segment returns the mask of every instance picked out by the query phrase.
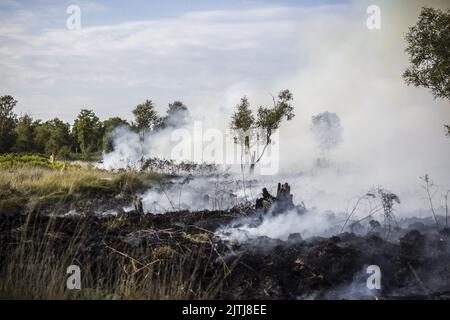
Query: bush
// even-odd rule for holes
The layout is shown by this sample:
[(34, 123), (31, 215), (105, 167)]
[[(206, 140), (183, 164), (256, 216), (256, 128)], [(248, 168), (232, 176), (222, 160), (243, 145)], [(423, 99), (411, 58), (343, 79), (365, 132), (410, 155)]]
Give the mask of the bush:
[(5, 154), (0, 156), (0, 168), (3, 169), (13, 168), (30, 167), (39, 167), (53, 169), (61, 169), (64, 164), (60, 162), (51, 162), (46, 156), (39, 154)]

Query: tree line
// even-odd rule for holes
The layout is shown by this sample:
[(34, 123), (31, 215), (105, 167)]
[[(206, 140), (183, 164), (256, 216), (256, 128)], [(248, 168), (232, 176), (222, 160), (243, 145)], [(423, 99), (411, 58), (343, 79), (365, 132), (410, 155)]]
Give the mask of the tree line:
[(165, 115), (160, 116), (157, 111), (153, 102), (148, 100), (136, 106), (132, 111), (135, 120), (130, 122), (119, 117), (112, 117), (102, 121), (91, 109), (82, 109), (72, 124), (56, 118), (45, 121), (38, 119), (34, 119), (28, 114), (18, 116), (14, 110), (18, 102), (10, 95), (0, 96), (0, 153), (36, 153), (57, 155), (61, 159), (92, 159), (97, 157), (103, 152), (109, 152), (113, 150), (113, 133), (115, 129), (122, 126), (134, 131), (143, 139), (147, 133), (169, 127), (176, 127), (186, 122), (189, 116), (188, 108), (179, 100), (169, 104)]

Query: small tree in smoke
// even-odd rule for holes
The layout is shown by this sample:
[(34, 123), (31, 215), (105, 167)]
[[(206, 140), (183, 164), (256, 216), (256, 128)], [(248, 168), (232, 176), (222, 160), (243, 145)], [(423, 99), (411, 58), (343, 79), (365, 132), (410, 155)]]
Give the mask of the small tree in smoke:
[(235, 133), (234, 141), (241, 146), (241, 168), (244, 164), (242, 157), (244, 154), (248, 156), (250, 152), (251, 140), (251, 134), (250, 130), (254, 127), (255, 119), (250, 108), (250, 103), (245, 95), (237, 106), (237, 110), (232, 116), (232, 120), (230, 126)]
[(256, 124), (257, 128), (262, 130), (264, 134), (264, 148), (259, 156), (255, 160), (255, 156), (252, 162), (252, 166), (259, 162), (263, 155), (265, 151), (267, 146), (271, 143), (271, 138), (274, 131), (278, 129), (283, 119), (290, 120), (295, 116), (292, 105), (290, 103), (293, 99), (292, 93), (288, 90), (282, 90), (278, 95), (278, 99), (273, 98), (273, 107), (264, 107), (260, 106), (258, 110)]
[(243, 188), (245, 194), (245, 167), (244, 154), (246, 158), (250, 155), (251, 139), (251, 129), (254, 127), (255, 119), (250, 108), (250, 103), (245, 95), (237, 106), (237, 110), (232, 116), (232, 120), (230, 126), (230, 128), (235, 132), (234, 141), (236, 144), (240, 145), (241, 149), (241, 170), (243, 181)]
[(175, 101), (168, 105), (168, 109), (166, 111), (166, 115), (160, 121), (158, 125), (158, 129), (163, 129), (169, 127), (175, 128), (186, 124), (189, 120), (189, 112), (187, 106), (180, 101)]
[(114, 148), (113, 147), (113, 132), (119, 127), (130, 127), (129, 123), (125, 120), (120, 118), (121, 117), (112, 117), (108, 119), (103, 121), (104, 133), (102, 145), (103, 149), (103, 151), (108, 152), (112, 152)]
[(425, 176), (419, 178), (423, 181), (423, 183), (422, 188), (425, 190), (430, 207), (430, 209), (436, 224), (438, 228), (439, 226), (439, 222), (437, 218), (437, 216), (434, 205), (433, 200), (438, 190), (438, 188), (431, 179), (428, 174), (423, 175)]
[(257, 155), (255, 150), (250, 158), (250, 171), (253, 172), (255, 166), (262, 158), (268, 146), (272, 141), (271, 139), (273, 134), (279, 127), (283, 119), (290, 120), (294, 117), (293, 108), (291, 104), (293, 97), (289, 90), (284, 90), (279, 93), (277, 98), (273, 97), (273, 107), (266, 107), (260, 106), (258, 109), (256, 119), (253, 115), (248, 101), (246, 97), (242, 98), (240, 103), (237, 107), (237, 112), (233, 114), (232, 118), (231, 127), (236, 133), (234, 142), (242, 145), (245, 152), (249, 153), (253, 142), (250, 130), (254, 129), (260, 132), (256, 136), (256, 142), (262, 142), (264, 146), (261, 152)]
[(146, 100), (144, 103), (140, 104), (135, 107), (132, 112), (136, 120), (133, 123), (133, 127), (137, 130), (141, 144), (141, 161), (145, 160), (144, 159), (144, 149), (143, 145), (145, 141), (145, 137), (150, 131), (154, 130), (159, 127), (161, 123), (161, 119), (155, 109), (153, 102), (150, 100)]
[(386, 227), (391, 225), (391, 222), (396, 222), (395, 218), (394, 209), (394, 203), (396, 203), (400, 204), (400, 198), (394, 193), (388, 190), (382, 188), (378, 188), (377, 190), (379, 197), (381, 201), (381, 206), (382, 206), (385, 224)]
[(135, 118), (133, 123), (133, 127), (137, 130), (142, 141), (145, 139), (145, 135), (149, 132), (157, 127), (161, 121), (157, 111), (156, 111), (153, 103), (151, 100), (147, 100), (143, 103), (138, 105), (134, 108), (132, 112)]
[(341, 143), (343, 139), (342, 136), (343, 129), (340, 122), (340, 119), (336, 113), (332, 113), (327, 111), (312, 117), (311, 125), (310, 129), (318, 143), (320, 148), (324, 152), (328, 152), (335, 147)]
[[(372, 217), (377, 213), (381, 212), (383, 216), (385, 232), (387, 236), (391, 230), (392, 224), (397, 224), (394, 207), (395, 203), (400, 204), (400, 198), (394, 193), (381, 187), (379, 187), (369, 191), (365, 195), (358, 197), (351, 210), (347, 213), (347, 217), (340, 231), (343, 232), (351, 220), (356, 216), (360, 206), (365, 201), (369, 206), (363, 210), (368, 214), (362, 218), (353, 221), (351, 225), (356, 225), (365, 220)], [(369, 224), (373, 227), (380, 223), (374, 221)], [(373, 201), (377, 201), (374, 205)]]

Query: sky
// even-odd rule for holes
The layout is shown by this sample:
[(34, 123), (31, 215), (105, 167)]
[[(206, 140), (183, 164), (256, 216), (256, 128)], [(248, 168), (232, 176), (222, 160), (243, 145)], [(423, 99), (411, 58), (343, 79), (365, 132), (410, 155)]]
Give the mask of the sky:
[[(16, 110), (19, 114), (28, 113), (43, 120), (58, 117), (71, 123), (81, 108), (93, 109), (102, 120), (116, 115), (131, 120), (133, 107), (147, 99), (153, 100), (159, 112), (164, 112), (169, 102), (180, 99), (188, 106), (194, 119), (207, 119), (210, 127), (227, 128), (231, 114), (242, 96), (246, 94), (255, 110), (259, 105), (272, 105), (272, 95), (289, 88), (294, 95), (295, 118), (281, 127), (280, 157), (284, 168), (304, 167), (311, 163), (316, 148), (309, 129), (312, 116), (325, 111), (338, 113), (344, 130), (344, 143), (333, 152), (335, 159), (371, 176), (366, 179), (374, 184), (393, 185), (398, 182), (408, 185), (427, 171), (443, 184), (450, 180), (449, 160), (450, 140), (445, 137), (443, 124), (450, 122), (449, 101), (434, 99), (428, 89), (406, 86), (401, 75), (408, 65), (404, 35), (415, 22), (423, 5), (449, 9), (449, 0), (343, 1), (213, 1), (207, 0), (161, 1), (27, 1), (1, 0), (0, 8), (0, 93), (13, 95), (19, 102)], [(78, 5), (81, 11), (81, 29), (69, 30), (65, 24), (70, 15), (65, 11), (69, 5)], [(368, 5), (376, 5), (380, 8), (381, 28), (373, 30), (366, 27)], [(347, 184), (355, 184), (355, 179), (348, 179)]]
[[(18, 111), (44, 119), (56, 116), (71, 122), (82, 107), (93, 108), (103, 119), (111, 116), (112, 109), (119, 116), (130, 118), (130, 108), (148, 98), (155, 101), (162, 111), (171, 100), (180, 99), (195, 108), (203, 109), (202, 102), (213, 103), (219, 107), (231, 108), (230, 101), (226, 101), (230, 91), (241, 90), (242, 84), (250, 82), (269, 90), (278, 79), (298, 72), (314, 51), (302, 47), (301, 38), (309, 33), (306, 20), (318, 21), (329, 19), (321, 28), (326, 32), (333, 32), (334, 16), (343, 19), (360, 14), (357, 28), (364, 26), (365, 8), (356, 9), (349, 1), (257, 1), (193, 0), (171, 1), (27, 1), (1, 0), (0, 5), (0, 36), (1, 42), (0, 59), (1, 85), (3, 93), (10, 93), (19, 100)], [(67, 6), (76, 4), (81, 12), (81, 30), (67, 30), (66, 22), (70, 15), (66, 13)]]
[[(395, 29), (397, 38), (393, 39), (392, 28), (402, 27), (401, 33), (406, 31), (407, 23), (413, 23), (422, 4), (418, 1), (377, 1), (381, 7), (383, 27), (375, 32), (365, 27), (367, 6), (377, 2), (313, 0), (299, 1), (180, 0), (172, 1), (107, 1), (1, 0), (0, 5), (0, 85), (4, 94), (11, 94), (19, 101), (18, 112), (45, 119), (56, 116), (72, 122), (81, 108), (92, 108), (102, 119), (115, 115), (131, 119), (130, 109), (147, 98), (154, 101), (162, 112), (169, 102), (178, 99), (183, 101), (201, 116), (206, 108), (231, 110), (244, 93), (258, 104), (266, 103), (270, 95), (284, 88), (281, 84), (295, 92), (295, 82), (307, 74), (319, 54), (322, 65), (330, 64), (340, 57), (334, 51), (345, 47), (351, 60), (357, 53), (359, 62), (390, 68), (390, 64), (401, 60), (402, 68), (407, 59), (401, 51), (402, 34)], [(69, 30), (65, 24), (70, 15), (65, 11), (69, 5), (78, 5), (81, 11), (81, 30)], [(381, 50), (372, 53), (367, 50), (374, 41), (382, 42), (383, 47), (399, 45), (388, 59)], [(349, 74), (342, 75), (350, 79), (356, 68), (342, 60), (342, 66)], [(321, 78), (314, 76), (311, 82), (326, 81), (332, 77), (331, 72)], [(448, 0), (431, 2), (438, 7), (444, 7)], [(387, 69), (385, 79), (390, 76)]]

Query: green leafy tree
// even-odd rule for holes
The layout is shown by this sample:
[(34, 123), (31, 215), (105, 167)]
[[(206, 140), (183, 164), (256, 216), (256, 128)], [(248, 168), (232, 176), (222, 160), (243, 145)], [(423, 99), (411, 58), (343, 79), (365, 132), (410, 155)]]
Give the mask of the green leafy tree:
[[(407, 42), (407, 46), (406, 51), (409, 55), (410, 67), (404, 72), (403, 77), (408, 85), (421, 86), (430, 89), (435, 99), (436, 98), (450, 99), (450, 8), (445, 11), (428, 7), (424, 7), (421, 11), (418, 22), (410, 28), (405, 38)], [(448, 136), (450, 136), (450, 125), (444, 125)]]
[(70, 133), (70, 125), (64, 122), (57, 118), (38, 124), (35, 129), (34, 140), (36, 146), (39, 152), (47, 154), (55, 153), (58, 158), (63, 154), (63, 158), (67, 158), (70, 152), (70, 148), (73, 143), (72, 137)]
[(16, 139), (15, 144), (13, 150), (15, 152), (32, 152), (36, 151), (34, 140), (35, 129), (37, 125), (37, 123), (33, 121), (32, 117), (26, 114), (20, 117), (14, 130), (15, 131)]
[(421, 12), (417, 24), (409, 28), (409, 32), (406, 35), (407, 46), (406, 51), (409, 55), (410, 67), (404, 72), (403, 76), (408, 85), (421, 86), (430, 89), (435, 98), (445, 98), (450, 99), (450, 8), (446, 11), (427, 7), (423, 7)]
[(253, 155), (251, 166), (252, 171), (255, 165), (255, 164), (259, 162), (264, 154), (267, 147), (271, 142), (271, 138), (274, 131), (278, 129), (283, 119), (290, 121), (295, 115), (293, 112), (293, 108), (291, 104), (293, 97), (292, 93), (288, 90), (282, 90), (278, 95), (277, 99), (273, 98), (273, 107), (264, 107), (260, 106), (258, 110), (256, 123), (256, 127), (262, 131), (264, 140), (264, 147), (262, 151), (259, 156)]
[(241, 99), (241, 103), (237, 106), (237, 110), (232, 116), (231, 127), (236, 134), (235, 137), (235, 142), (242, 145), (246, 152), (249, 152), (252, 147), (253, 141), (251, 132), (251, 128), (262, 133), (255, 136), (258, 142), (262, 137), (264, 146), (263, 149), (258, 156), (254, 151), (250, 161), (250, 170), (253, 171), (254, 167), (262, 158), (268, 146), (272, 141), (271, 140), (273, 134), (280, 126), (281, 122), (285, 119), (288, 121), (295, 117), (291, 103), (293, 96), (289, 90), (284, 90), (279, 93), (277, 98), (273, 98), (273, 107), (266, 107), (260, 106), (258, 110), (256, 120), (253, 115), (247, 98), (245, 97)]
[(0, 96), (0, 153), (3, 153), (11, 151), (11, 148), (14, 146), (16, 137), (15, 129), (17, 121), (16, 115), (15, 115), (13, 110), (17, 103), (17, 102), (11, 95)]
[[(237, 110), (232, 116), (230, 127), (235, 132), (234, 143), (241, 145), (241, 155), (242, 157), (242, 153), (249, 154), (251, 145), (251, 129), (253, 129), (255, 123), (255, 119), (250, 108), (250, 104), (247, 97), (244, 96), (241, 101), (237, 106)], [(243, 166), (243, 162), (241, 157), (241, 167)]]
[(175, 127), (173, 128), (179, 127), (187, 123), (189, 118), (189, 112), (187, 107), (180, 101), (175, 101), (169, 104), (166, 112), (166, 116), (161, 119), (161, 128), (171, 127)]
[(234, 132), (234, 143), (239, 145), (241, 149), (240, 156), (240, 164), (242, 176), (242, 182), (244, 193), (246, 193), (245, 176), (245, 172), (246, 160), (244, 160), (244, 156), (249, 157), (250, 153), (252, 133), (251, 131), (254, 127), (255, 119), (252, 112), (248, 99), (245, 95), (237, 106), (237, 110), (232, 116), (230, 127)]
[(151, 131), (156, 128), (159, 124), (161, 120), (158, 113), (155, 109), (153, 102), (150, 100), (146, 100), (145, 102), (136, 106), (132, 112), (136, 120), (133, 122), (133, 126), (138, 132), (142, 141), (144, 140), (145, 134)]
[(88, 158), (92, 152), (98, 151), (101, 146), (102, 139), (103, 135), (103, 128), (102, 124), (99, 119), (92, 110), (82, 109), (79, 114), (77, 118), (75, 119), (72, 132), (78, 146), (79, 146), (82, 153), (85, 158)]
[(161, 127), (162, 120), (155, 109), (153, 102), (150, 100), (146, 100), (145, 102), (136, 106), (132, 112), (136, 120), (133, 123), (133, 128), (138, 132), (141, 144), (141, 162), (145, 161), (144, 160), (144, 145), (146, 134)]
[(122, 126), (126, 127), (130, 127), (130, 124), (125, 120), (118, 117), (113, 117), (103, 121), (104, 134), (103, 139), (103, 151), (108, 152), (109, 152), (113, 151), (113, 133), (115, 129)]

